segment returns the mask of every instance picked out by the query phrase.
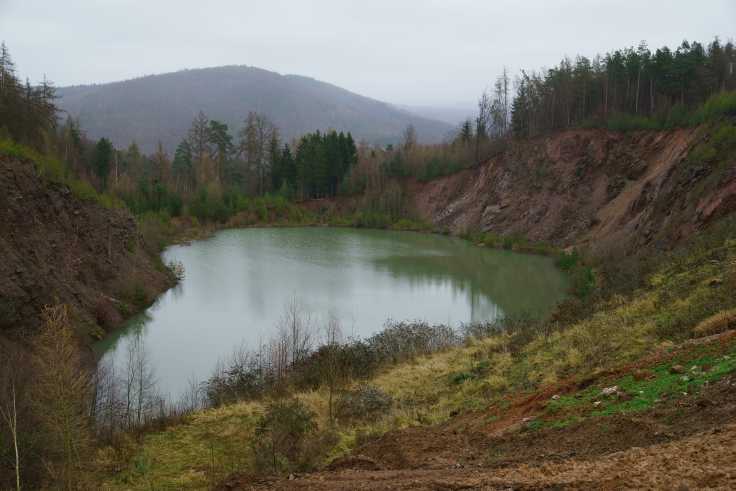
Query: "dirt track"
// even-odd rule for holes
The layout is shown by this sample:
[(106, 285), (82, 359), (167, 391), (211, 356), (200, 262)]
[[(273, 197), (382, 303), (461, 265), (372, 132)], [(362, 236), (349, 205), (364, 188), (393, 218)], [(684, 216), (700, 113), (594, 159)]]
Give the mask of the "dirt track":
[(231, 486), (222, 489), (311, 489), (320, 490), (357, 489), (383, 490), (396, 489), (424, 490), (449, 489), (544, 489), (548, 488), (587, 489), (653, 488), (658, 489), (736, 489), (736, 424), (730, 424), (721, 429), (704, 432), (678, 441), (641, 448), (637, 447), (590, 460), (572, 458), (560, 462), (536, 465), (521, 465), (496, 469), (480, 469), (458, 468), (452, 469), (363, 471), (347, 470), (330, 473), (319, 473), (284, 481), (271, 481), (231, 482)]

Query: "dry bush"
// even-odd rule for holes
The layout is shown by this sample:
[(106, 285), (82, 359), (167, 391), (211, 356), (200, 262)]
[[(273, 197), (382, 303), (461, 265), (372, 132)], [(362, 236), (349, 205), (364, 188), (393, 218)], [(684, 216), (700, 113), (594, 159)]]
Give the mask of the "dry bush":
[(729, 310), (721, 311), (709, 317), (702, 321), (693, 328), (693, 332), (697, 337), (701, 337), (721, 333), (736, 328), (736, 309), (731, 309)]
[(255, 433), (256, 437), (251, 443), (255, 458), (256, 468), (259, 472), (271, 472), (276, 473), (304, 468), (314, 457), (308, 451), (307, 441), (317, 433), (317, 425), (315, 421), (315, 414), (298, 399), (291, 399), (272, 402), (258, 421)]
[(343, 392), (340, 396), (336, 404), (336, 413), (338, 418), (343, 421), (364, 420), (369, 420), (377, 418), (383, 415), (389, 411), (393, 404), (393, 398), (385, 392), (374, 386), (368, 385), (361, 385), (355, 389)]

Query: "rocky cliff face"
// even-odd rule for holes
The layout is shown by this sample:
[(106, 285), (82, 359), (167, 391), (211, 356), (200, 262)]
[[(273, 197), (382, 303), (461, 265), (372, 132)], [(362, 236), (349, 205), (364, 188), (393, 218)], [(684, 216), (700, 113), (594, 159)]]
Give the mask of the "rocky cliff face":
[(597, 253), (616, 252), (628, 253), (643, 247), (666, 248), (697, 231), (712, 220), (736, 210), (736, 161), (733, 157), (717, 166), (689, 157), (693, 147), (712, 137), (706, 128), (661, 132), (616, 133), (603, 130), (571, 130), (528, 141), (511, 143), (505, 152), (478, 167), (426, 183), (411, 183), (409, 193), (416, 209), (425, 219), (456, 232), (472, 229), (524, 236), (533, 240), (551, 242), (561, 246), (579, 245), (588, 246)]
[(40, 324), (40, 314), (44, 305), (65, 303), (70, 306), (81, 335), (101, 336), (105, 330), (116, 326), (128, 315), (140, 308), (173, 283), (170, 273), (145, 252), (134, 220), (125, 210), (111, 209), (76, 198), (66, 186), (48, 181), (38, 175), (32, 163), (0, 156), (0, 335), (15, 337), (32, 332)]

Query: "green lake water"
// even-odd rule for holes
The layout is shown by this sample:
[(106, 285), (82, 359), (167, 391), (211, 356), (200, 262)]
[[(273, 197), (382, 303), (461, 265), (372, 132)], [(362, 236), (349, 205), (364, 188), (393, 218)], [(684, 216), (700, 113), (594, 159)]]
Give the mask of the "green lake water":
[(97, 347), (104, 361), (124, 367), (128, 343), (138, 335), (150, 360), (161, 392), (175, 398), (184, 391), (189, 379), (204, 380), (209, 376), (219, 359), (227, 358), (240, 345), (256, 347), (271, 336), (289, 301), (295, 298), (309, 314), (318, 331), (331, 313), (340, 319), (344, 336), (366, 337), (380, 330), (387, 320), (421, 320), (458, 326), (462, 323), (488, 321), (503, 316), (544, 316), (564, 297), (567, 287), (566, 277), (555, 266), (551, 258), (480, 248), (460, 239), (428, 234), (335, 228), (266, 228), (222, 231), (209, 239), (167, 249), (163, 254), (165, 262), (180, 261), (185, 267), (185, 278), (178, 286), (163, 294), (151, 308), (131, 321), (129, 326), (100, 342)]

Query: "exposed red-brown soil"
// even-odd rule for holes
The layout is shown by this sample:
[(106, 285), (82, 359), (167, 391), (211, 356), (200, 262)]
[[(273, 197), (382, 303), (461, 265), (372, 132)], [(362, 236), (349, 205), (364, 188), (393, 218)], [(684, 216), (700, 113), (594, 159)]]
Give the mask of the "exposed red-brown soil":
[[(527, 422), (538, 415), (554, 393), (570, 392), (592, 383), (605, 383), (616, 378), (691, 352), (692, 342), (673, 352), (656, 354), (642, 361), (599, 376), (592, 380), (571, 380), (482, 412), (460, 415), (441, 425), (393, 431), (356, 449), (351, 456), (335, 462), (325, 471), (283, 479), (269, 479), (233, 476), (221, 485), (221, 489), (527, 489), (647, 488), (667, 489), (704, 487), (730, 489), (736, 486), (736, 383), (736, 376), (728, 376), (704, 388), (699, 394), (664, 400), (650, 411), (589, 418), (566, 428), (531, 430)], [(723, 352), (732, 346), (736, 337), (731, 332), (699, 341), (715, 352)]]
[(622, 133), (591, 129), (566, 131), (523, 142), (511, 142), (507, 150), (480, 166), (425, 183), (412, 182), (409, 187), (409, 195), (417, 212), (427, 220), (456, 232), (475, 229), (503, 234), (516, 234), (538, 241), (547, 241), (560, 245), (587, 245), (599, 252), (615, 249), (631, 250), (645, 246), (665, 248), (690, 235), (715, 218), (736, 210), (736, 171), (725, 174), (708, 193), (699, 194), (697, 184), (714, 171), (708, 167), (695, 167), (685, 164), (688, 151), (708, 133), (703, 129), (688, 129), (665, 132), (646, 132)]
[(319, 473), (282, 481), (263, 479), (250, 481), (246, 483), (226, 482), (220, 489), (237, 489), (392, 490), (531, 489), (734, 489), (736, 485), (736, 424), (730, 424), (718, 429), (699, 433), (680, 440), (643, 447), (632, 447), (625, 451), (611, 453), (596, 459), (568, 458), (560, 461), (540, 464), (524, 464), (495, 469), (469, 468), (366, 471), (347, 470), (329, 474)]
[(135, 297), (138, 304), (153, 298), (172, 284), (172, 276), (144, 251), (142, 239), (132, 216), (125, 210), (105, 208), (95, 203), (82, 201), (74, 196), (67, 186), (51, 182), (39, 176), (31, 162), (0, 157), (0, 278), (0, 336), (18, 337), (37, 328), (43, 306), (63, 302), (71, 307), (77, 325), (85, 335), (100, 328), (107, 329), (117, 326), (123, 319), (123, 313), (131, 313), (141, 305), (134, 305), (130, 297)]

